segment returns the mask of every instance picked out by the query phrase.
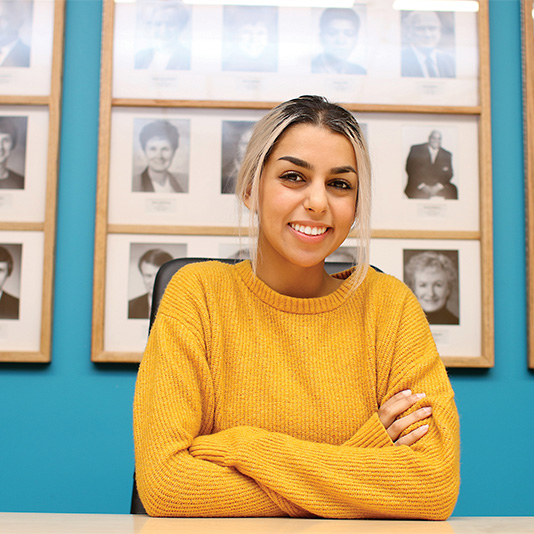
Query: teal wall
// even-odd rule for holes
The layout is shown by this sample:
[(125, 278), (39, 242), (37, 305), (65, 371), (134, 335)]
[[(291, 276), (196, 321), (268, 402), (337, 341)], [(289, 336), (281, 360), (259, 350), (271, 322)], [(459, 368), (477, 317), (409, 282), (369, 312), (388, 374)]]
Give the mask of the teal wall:
[[(131, 409), (136, 366), (91, 364), (90, 359), (92, 275), (98, 121), (99, 61), (101, 17), (100, 0), (67, 0), (64, 88), (59, 190), (53, 349), (53, 362), (49, 365), (25, 365), (5, 364), (0, 366), (0, 511), (128, 513), (133, 460)], [(494, 189), (495, 316), (496, 367), (492, 370), (451, 370), (462, 426), (462, 487), (455, 515), (534, 515), (534, 374), (526, 369), (526, 316), (520, 36), (520, 0), (490, 0)]]

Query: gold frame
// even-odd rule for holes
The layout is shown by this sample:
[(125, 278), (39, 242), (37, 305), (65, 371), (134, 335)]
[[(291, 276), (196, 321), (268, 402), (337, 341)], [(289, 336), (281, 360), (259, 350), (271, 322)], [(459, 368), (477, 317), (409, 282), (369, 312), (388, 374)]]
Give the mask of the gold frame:
[(534, 148), (532, 144), (534, 137), (534, 26), (532, 13), (534, 6), (533, 0), (522, 0), (523, 75), (524, 109), (524, 132), (526, 216), (527, 220), (526, 231), (527, 253), (528, 329), (528, 367), (534, 369), (534, 281), (533, 277), (534, 261)]
[(51, 351), (55, 243), (56, 221), (57, 186), (60, 131), (62, 80), (65, 11), (65, 0), (54, 0), (54, 22), (50, 94), (46, 96), (26, 96), (8, 95), (0, 96), (0, 105), (5, 106), (14, 105), (47, 106), (49, 115), (47, 159), (47, 176), (45, 200), (45, 213), (44, 222), (40, 223), (14, 222), (0, 222), (0, 230), (9, 231), (33, 231), (44, 232), (43, 287), (41, 317), (40, 350), (36, 351), (0, 351), (0, 362), (34, 362), (45, 363), (51, 361)]
[[(128, 107), (206, 108), (229, 109), (270, 109), (279, 102), (139, 99), (112, 98), (114, 5), (113, 0), (104, 0), (101, 77), (99, 150), (94, 272), (92, 348), (92, 362), (140, 362), (142, 353), (104, 351), (104, 318), (107, 235), (113, 234), (237, 235), (237, 229), (230, 227), (171, 226), (116, 224), (108, 224), (108, 197), (110, 154), (110, 132), (112, 108)], [(345, 103), (347, 109), (360, 112), (469, 115), (479, 117), (480, 227), (480, 231), (429, 231), (374, 230), (371, 237), (381, 238), (464, 239), (480, 241), (481, 250), (481, 355), (476, 357), (443, 356), (444, 363), (450, 367), (490, 367), (494, 365), (493, 316), (493, 257), (491, 129), (489, 51), (489, 0), (481, 0), (479, 4), (478, 31), (480, 70), (479, 89), (480, 97), (478, 106), (380, 105)]]

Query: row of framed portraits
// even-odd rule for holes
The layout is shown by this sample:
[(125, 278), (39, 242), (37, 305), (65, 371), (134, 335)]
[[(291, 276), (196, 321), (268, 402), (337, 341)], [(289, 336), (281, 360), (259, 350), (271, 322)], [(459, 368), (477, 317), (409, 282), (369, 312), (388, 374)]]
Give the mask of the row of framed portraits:
[[(237, 174), (252, 128), (265, 111), (255, 110), (223, 110), (144, 108), (121, 108), (113, 110), (111, 122), (111, 155), (109, 171), (109, 224), (163, 224), (223, 227), (236, 226), (237, 205), (234, 193)], [(376, 229), (394, 228), (408, 230), (430, 229), (434, 230), (479, 232), (479, 120), (477, 116), (462, 115), (355, 113), (369, 145), (373, 174), (373, 198), (372, 227)], [(169, 174), (169, 184), (163, 189), (151, 176), (164, 170)], [(434, 191), (426, 191), (421, 186), (424, 180), (444, 185)], [(429, 154), (429, 147), (435, 150), (433, 159)]]
[[(379, 239), (371, 241), (371, 264), (407, 283), (413, 290), (427, 315), (439, 351), (447, 365), (471, 365), (481, 356), (483, 340), (482, 324), (480, 263), (481, 259), (479, 242), (472, 240)], [(158, 265), (173, 258), (190, 257), (247, 259), (248, 255), (248, 239), (228, 236), (181, 236), (134, 234), (110, 234), (108, 238), (108, 255), (105, 284), (104, 335), (104, 351), (115, 356), (116, 360), (140, 361), (147, 340), (151, 292)], [(353, 263), (356, 252), (356, 240), (350, 237), (327, 261)], [(441, 266), (440, 270), (425, 267), (430, 261)]]
[[(445, 362), (451, 366), (489, 367), (493, 365), (491, 153), (489, 78), (488, 0), (480, 0), (478, 13), (395, 10), (387, 0), (361, 0), (347, 9), (193, 5), (171, 0), (141, 0), (126, 3), (104, 0), (98, 180), (93, 311), (92, 361), (99, 362), (139, 362), (147, 335), (147, 273), (139, 270), (145, 254), (167, 258), (183, 256), (228, 257), (241, 251), (237, 200), (233, 194), (237, 172), (252, 127), (274, 104), (302, 94), (320, 94), (352, 111), (360, 123), (369, 147), (373, 172), (372, 261), (384, 271), (402, 279), (411, 257), (427, 252), (443, 257), (455, 288), (447, 298), (448, 323), (431, 325)], [(351, 236), (338, 255), (351, 253)], [(240, 49), (256, 55), (252, 62)]]
[[(398, 10), (390, 0), (362, 0), (347, 8), (330, 8), (223, 5), (188, 5), (178, 0), (138, 0), (134, 2), (117, 3), (114, 11), (113, 44), (113, 97), (119, 98), (281, 101), (297, 94), (323, 94), (334, 100), (379, 104), (420, 104), (473, 106), (479, 104), (478, 85), (479, 81), (478, 24), (477, 14), (472, 12)], [(395, 86), (394, 94), (389, 90), (393, 82)]]
[(0, 290), (0, 362), (49, 362), (51, 358), (51, 343), (57, 184), (62, 66), (63, 54), (64, 0), (0, 0)]

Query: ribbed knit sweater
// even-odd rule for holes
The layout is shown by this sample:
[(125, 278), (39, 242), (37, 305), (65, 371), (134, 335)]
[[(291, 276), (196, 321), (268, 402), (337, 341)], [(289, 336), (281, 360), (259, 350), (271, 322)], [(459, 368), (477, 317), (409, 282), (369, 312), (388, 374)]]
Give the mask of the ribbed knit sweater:
[[(397, 279), (370, 269), (361, 286), (351, 292), (350, 270), (335, 276), (346, 281), (333, 293), (319, 298), (293, 298), (276, 293), (254, 275), (249, 261), (232, 266), (215, 262), (187, 265), (175, 275), (164, 294), (139, 371), (134, 402), (134, 428), (137, 484), (141, 499), (150, 516), (275, 516), (349, 518), (398, 518), (445, 519), (453, 511), (459, 488), (459, 427), (453, 392), (423, 312), (411, 291)], [(379, 419), (377, 410), (389, 397), (405, 389), (427, 393), (409, 412), (429, 404), (433, 410), (431, 417), (407, 429), (429, 423), (428, 433), (411, 446), (395, 446)]]

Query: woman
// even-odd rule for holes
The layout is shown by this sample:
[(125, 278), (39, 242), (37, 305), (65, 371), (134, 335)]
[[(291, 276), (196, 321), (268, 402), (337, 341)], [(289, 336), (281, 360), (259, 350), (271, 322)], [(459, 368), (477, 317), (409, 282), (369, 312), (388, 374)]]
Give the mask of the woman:
[(173, 125), (166, 121), (154, 121), (144, 126), (140, 134), (140, 141), (147, 163), (147, 167), (140, 175), (134, 176), (132, 191), (139, 192), (178, 193), (187, 192), (187, 184), (186, 177), (175, 175), (169, 172), (177, 149), (179, 145), (179, 136), (177, 128)]
[[(252, 260), (232, 266), (209, 262), (183, 267), (172, 280), (161, 303), (139, 372), (134, 409), (137, 484), (142, 502), (151, 516), (277, 516), (355, 518), (380, 517), (445, 519), (451, 512), (457, 497), (459, 478), (458, 423), (453, 394), (423, 313), (411, 291), (402, 282), (368, 268), (370, 174), (368, 154), (358, 124), (349, 112), (318, 97), (305, 96), (279, 105), (256, 124), (238, 179), (237, 193), (260, 225)], [(357, 266), (331, 277), (325, 272), (323, 260), (343, 242), (354, 224), (360, 236)]]
[(456, 285), (457, 277), (456, 270), (451, 259), (445, 255), (434, 251), (425, 251), (411, 257), (405, 269), (405, 281), (415, 294), (425, 313), (430, 324), (459, 324), (459, 317), (447, 308), (447, 304)]

